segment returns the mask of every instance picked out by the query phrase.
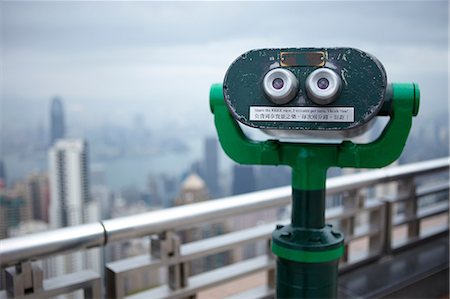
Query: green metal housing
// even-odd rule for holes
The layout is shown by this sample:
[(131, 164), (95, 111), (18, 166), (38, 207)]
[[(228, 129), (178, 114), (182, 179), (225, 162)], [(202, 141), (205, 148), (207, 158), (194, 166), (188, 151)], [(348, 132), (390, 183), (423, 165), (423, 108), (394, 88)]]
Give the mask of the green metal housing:
[[(280, 129), (321, 130), (344, 130), (358, 127), (366, 123), (378, 113), (382, 106), (386, 94), (387, 80), (384, 68), (380, 62), (370, 54), (354, 48), (285, 48), (281, 49), (261, 49), (248, 51), (236, 59), (229, 68), (224, 79), (223, 90), (225, 101), (234, 118), (246, 125), (262, 129)], [(289, 121), (269, 121), (250, 119), (250, 107), (296, 108), (301, 107), (325, 109), (340, 108), (349, 108), (354, 110), (354, 120), (347, 122), (321, 122), (296, 119)], [(315, 103), (307, 96), (305, 84), (307, 76), (319, 68), (327, 68), (333, 71), (342, 79), (343, 87), (338, 99), (328, 106), (322, 106)], [(263, 92), (262, 84), (265, 73), (275, 68), (283, 68), (289, 70), (297, 77), (299, 84), (299, 91), (293, 99), (284, 105), (274, 105)]]

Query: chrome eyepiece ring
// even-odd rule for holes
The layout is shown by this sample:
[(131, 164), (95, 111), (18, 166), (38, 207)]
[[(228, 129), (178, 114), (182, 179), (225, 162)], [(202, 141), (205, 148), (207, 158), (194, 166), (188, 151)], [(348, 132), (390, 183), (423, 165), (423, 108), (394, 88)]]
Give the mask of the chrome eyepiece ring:
[(340, 77), (335, 72), (330, 69), (326, 68), (319, 68), (311, 73), (306, 80), (306, 91), (309, 98), (315, 103), (319, 105), (326, 105), (331, 103), (335, 101), (338, 97), (341, 91), (342, 87), (342, 81)]
[(293, 73), (286, 69), (282, 68), (273, 69), (266, 74), (263, 80), (263, 89), (265, 93), (272, 102), (279, 105), (286, 104), (294, 98), (298, 91), (299, 83), (297, 79)]

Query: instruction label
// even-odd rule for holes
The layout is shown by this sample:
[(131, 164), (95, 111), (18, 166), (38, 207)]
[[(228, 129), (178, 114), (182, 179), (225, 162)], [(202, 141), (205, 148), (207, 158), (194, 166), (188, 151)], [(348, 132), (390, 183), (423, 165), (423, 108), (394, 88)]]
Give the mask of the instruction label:
[(250, 106), (250, 121), (291, 121), (314, 122), (354, 122), (354, 107), (281, 107), (259, 106)]

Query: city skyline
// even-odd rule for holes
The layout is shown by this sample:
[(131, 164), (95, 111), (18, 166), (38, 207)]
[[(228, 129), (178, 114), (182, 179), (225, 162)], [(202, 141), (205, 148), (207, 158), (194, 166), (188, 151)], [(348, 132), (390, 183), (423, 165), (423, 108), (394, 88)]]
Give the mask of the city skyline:
[[(411, 135), (421, 135), (420, 131), (445, 130), (438, 135), (448, 136), (449, 107), (447, 86), (448, 78), (448, 3), (444, 1), (362, 2), (286, 2), (282, 12), (276, 3), (269, 2), (262, 5), (252, 2), (236, 3), (173, 3), (153, 2), (131, 3), (93, 2), (22, 2), (2, 1), (0, 5), (2, 82), (0, 130), (2, 144), (0, 153), (9, 181), (21, 180), (29, 171), (45, 171), (45, 152), (51, 139), (49, 102), (58, 95), (64, 100), (65, 136), (87, 138), (92, 144), (92, 162), (107, 168), (106, 180), (111, 184), (144, 186), (150, 168), (153, 174), (167, 173), (171, 175), (185, 171), (193, 161), (201, 159), (204, 138), (216, 135), (208, 102), (209, 84), (222, 81), (228, 67), (237, 56), (253, 48), (299, 46), (352, 46), (371, 53), (383, 63), (390, 82), (419, 82), (422, 99), (421, 112), (414, 121)], [(141, 178), (116, 177), (107, 174), (125, 172), (138, 173)], [(136, 119), (146, 126), (142, 131), (135, 130)], [(163, 165), (176, 159), (175, 165)], [(180, 20), (175, 23), (168, 21), (175, 18)], [(157, 154), (161, 158), (150, 161)], [(139, 156), (147, 157), (138, 161)]]
[[(209, 84), (222, 81), (228, 66), (238, 55), (252, 48), (298, 46), (347, 46), (358, 47), (376, 56), (384, 64), (390, 81), (419, 81), (423, 100), (420, 115), (414, 120), (411, 136), (400, 162), (414, 161), (448, 154), (448, 109), (446, 84), (448, 77), (448, 27), (448, 3), (434, 0), (434, 7), (420, 1), (399, 3), (315, 3), (307, 2), (285, 3), (290, 10), (280, 14), (273, 2), (262, 5), (244, 3), (238, 7), (230, 3), (138, 3), (14, 3), (7, 1), (1, 3), (2, 44), (3, 80), (0, 159), (10, 188), (26, 179), (29, 174), (48, 171), (46, 154), (49, 144), (61, 137), (86, 139), (90, 145), (90, 163), (95, 171), (95, 184), (132, 202), (139, 198), (148, 204), (171, 205), (180, 183), (194, 167), (207, 184), (212, 197), (235, 194), (233, 184), (240, 169), (225, 156), (218, 144), (208, 101)], [(279, 186), (289, 182), (289, 172), (279, 168), (254, 168), (250, 190)], [(168, 16), (190, 15), (178, 24), (168, 23), (160, 14)], [(319, 20), (312, 12), (326, 7)], [(426, 149), (419, 146), (425, 138), (428, 145)], [(364, 19), (376, 14), (378, 19)], [(408, 28), (418, 28), (412, 35)], [(100, 10), (105, 13), (99, 16), (94, 13)], [(356, 22), (360, 24), (359, 29), (351, 25)], [(283, 24), (282, 30), (272, 24)], [(214, 20), (215, 27), (206, 26)]]
[[(207, 101), (210, 84), (222, 81), (228, 67), (234, 59), (244, 52), (255, 48), (301, 46), (350, 46), (362, 49), (376, 56), (385, 65), (389, 81), (419, 81), (423, 97), (432, 105), (423, 105), (419, 120), (428, 118), (435, 112), (446, 111), (448, 119), (447, 91), (440, 87), (447, 85), (448, 5), (447, 1), (426, 1), (380, 2), (287, 2), (282, 13), (274, 2), (261, 5), (249, 1), (238, 6), (232, 3), (179, 3), (145, 2), (141, 3), (71, 2), (22, 2), (2, 1), (1, 5), (3, 84), (4, 90), (2, 95), (4, 123), (9, 123), (20, 114), (24, 121), (13, 125), (20, 127), (37, 124), (47, 118), (42, 104), (57, 93), (64, 98), (70, 127), (81, 130), (104, 123), (127, 124), (138, 113), (142, 113), (148, 124), (159, 132), (175, 125), (199, 131), (206, 135), (214, 133)], [(175, 24), (167, 21), (182, 15), (188, 16)], [(286, 24), (281, 31), (272, 25)], [(321, 17), (317, 19), (315, 11), (322, 11)]]
[[(339, 289), (339, 296), (380, 297), (391, 295), (435, 293), (448, 286), (448, 246), (449, 113), (449, 0), (365, 1), (249, 1), (239, 2), (139, 1), (135, 2), (95, 1), (24, 1), (4, 0), (0, 2), (0, 230), (2, 265), (0, 273), (0, 297), (49, 297), (73, 299), (88, 297), (181, 297), (204, 298), (278, 296), (280, 288), (306, 294), (326, 294), (325, 289)], [(209, 104), (210, 84), (222, 82), (229, 66), (247, 50), (262, 48), (311, 48), (327, 48), (304, 55), (289, 53), (261, 54), (271, 67), (306, 67), (295, 89), (299, 107), (313, 98), (305, 86), (327, 87), (341, 81), (321, 78), (314, 84), (307, 84), (306, 73), (318, 66), (332, 68), (342, 81), (341, 100), (333, 108), (350, 110), (365, 105), (375, 124), (357, 140), (335, 144), (282, 144), (255, 128), (230, 125), (228, 117), (236, 116), (234, 106), (216, 106), (215, 91)], [(339, 68), (333, 63), (332, 47), (358, 48), (381, 60), (389, 83), (414, 82), (420, 86), (420, 111), (409, 132), (408, 85), (397, 85), (398, 89), (386, 87), (383, 72), (377, 77), (360, 75), (347, 70), (373, 67), (357, 63), (365, 56), (338, 55), (349, 67)], [(293, 79), (259, 85), (267, 71), (257, 73), (257, 64), (244, 76), (261, 79), (246, 83), (241, 67), (234, 81), (237, 86), (253, 90), (235, 101), (244, 105), (271, 84), (276, 89), (294, 85)], [(363, 98), (375, 85), (380, 102), (375, 107)], [(226, 148), (233, 159), (250, 163), (272, 163), (277, 165), (240, 165), (226, 155), (220, 143), (230, 142)], [(382, 167), (375, 170), (322, 166), (335, 165)], [(380, 136), (376, 143), (403, 140), (382, 148), (368, 144)], [(395, 122), (388, 134), (380, 135), (390, 116)], [(312, 63), (310, 59), (320, 52), (320, 63)], [(419, 101), (414, 87), (414, 106), (415, 113)], [(245, 60), (255, 62), (255, 56), (244, 54)], [(226, 99), (231, 86), (227, 81), (224, 90)], [(244, 143), (239, 127), (251, 141)]]

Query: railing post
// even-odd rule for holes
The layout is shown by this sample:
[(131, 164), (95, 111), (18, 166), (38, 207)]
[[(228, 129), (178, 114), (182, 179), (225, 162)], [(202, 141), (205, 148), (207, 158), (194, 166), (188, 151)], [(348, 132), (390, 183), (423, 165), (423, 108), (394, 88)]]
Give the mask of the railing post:
[(405, 202), (405, 216), (408, 221), (408, 239), (414, 239), (420, 236), (420, 222), (417, 218), (418, 204), (416, 193), (416, 186), (415, 182), (414, 177), (410, 177), (401, 181), (399, 185), (399, 193), (404, 195), (408, 198)]
[(369, 225), (370, 229), (377, 227), (378, 233), (369, 237), (369, 255), (380, 254), (382, 253), (384, 244), (385, 228), (382, 222), (386, 220), (385, 209), (385, 204), (376, 209), (369, 212)]
[(392, 244), (393, 222), (393, 216), (394, 218), (393, 211), (393, 201), (389, 199), (384, 199), (384, 208), (385, 206), (384, 217), (385, 221), (384, 222), (384, 227), (383, 246), (382, 251), (384, 256), (390, 256), (392, 253)]
[(125, 286), (123, 280), (123, 278), (121, 274), (117, 274), (114, 270), (109, 268), (108, 265), (105, 265), (105, 283), (106, 297), (108, 298), (112, 298), (119, 299), (124, 298), (125, 294)]
[(93, 281), (91, 286), (83, 290), (84, 294), (84, 298), (101, 298), (101, 292), (102, 288), (101, 284), (101, 280), (99, 277), (98, 279)]
[[(270, 268), (266, 273), (267, 282), (267, 286), (271, 289), (275, 289), (276, 283), (276, 272), (275, 268)], [(266, 248), (267, 252), (267, 254), (270, 260), (275, 260), (275, 256), (274, 255), (271, 251), (271, 241), (272, 240), (268, 239), (266, 244), (267, 244)]]
[[(345, 236), (350, 237), (354, 234), (355, 224), (355, 217), (356, 211), (360, 209), (363, 204), (364, 206), (364, 198), (359, 190), (349, 190), (343, 194), (343, 199), (342, 201), (343, 209), (352, 213), (352, 216), (343, 218), (340, 222), (339, 227), (342, 232)], [(348, 248), (349, 244), (346, 241), (344, 245), (345, 247), (344, 253), (341, 259), (343, 262), (347, 262), (349, 257), (348, 256), (349, 252)]]
[[(181, 241), (179, 236), (175, 232), (171, 231), (167, 231), (159, 235), (159, 241), (155, 242), (155, 246), (152, 245), (152, 255), (153, 253), (153, 249), (156, 249), (155, 254), (157, 256), (165, 263), (169, 264), (167, 276), (169, 288), (172, 290), (176, 290), (184, 288), (188, 286), (188, 280), (189, 272), (188, 263), (184, 262), (180, 262), (180, 255)], [(195, 295), (188, 297), (191, 298), (195, 298)]]
[(38, 266), (33, 264), (29, 260), (8, 268), (5, 270), (6, 274), (6, 284), (8, 297), (15, 298), (20, 298), (26, 296), (33, 295), (34, 297), (38, 297), (40, 292), (42, 292), (43, 288), (43, 272)]

